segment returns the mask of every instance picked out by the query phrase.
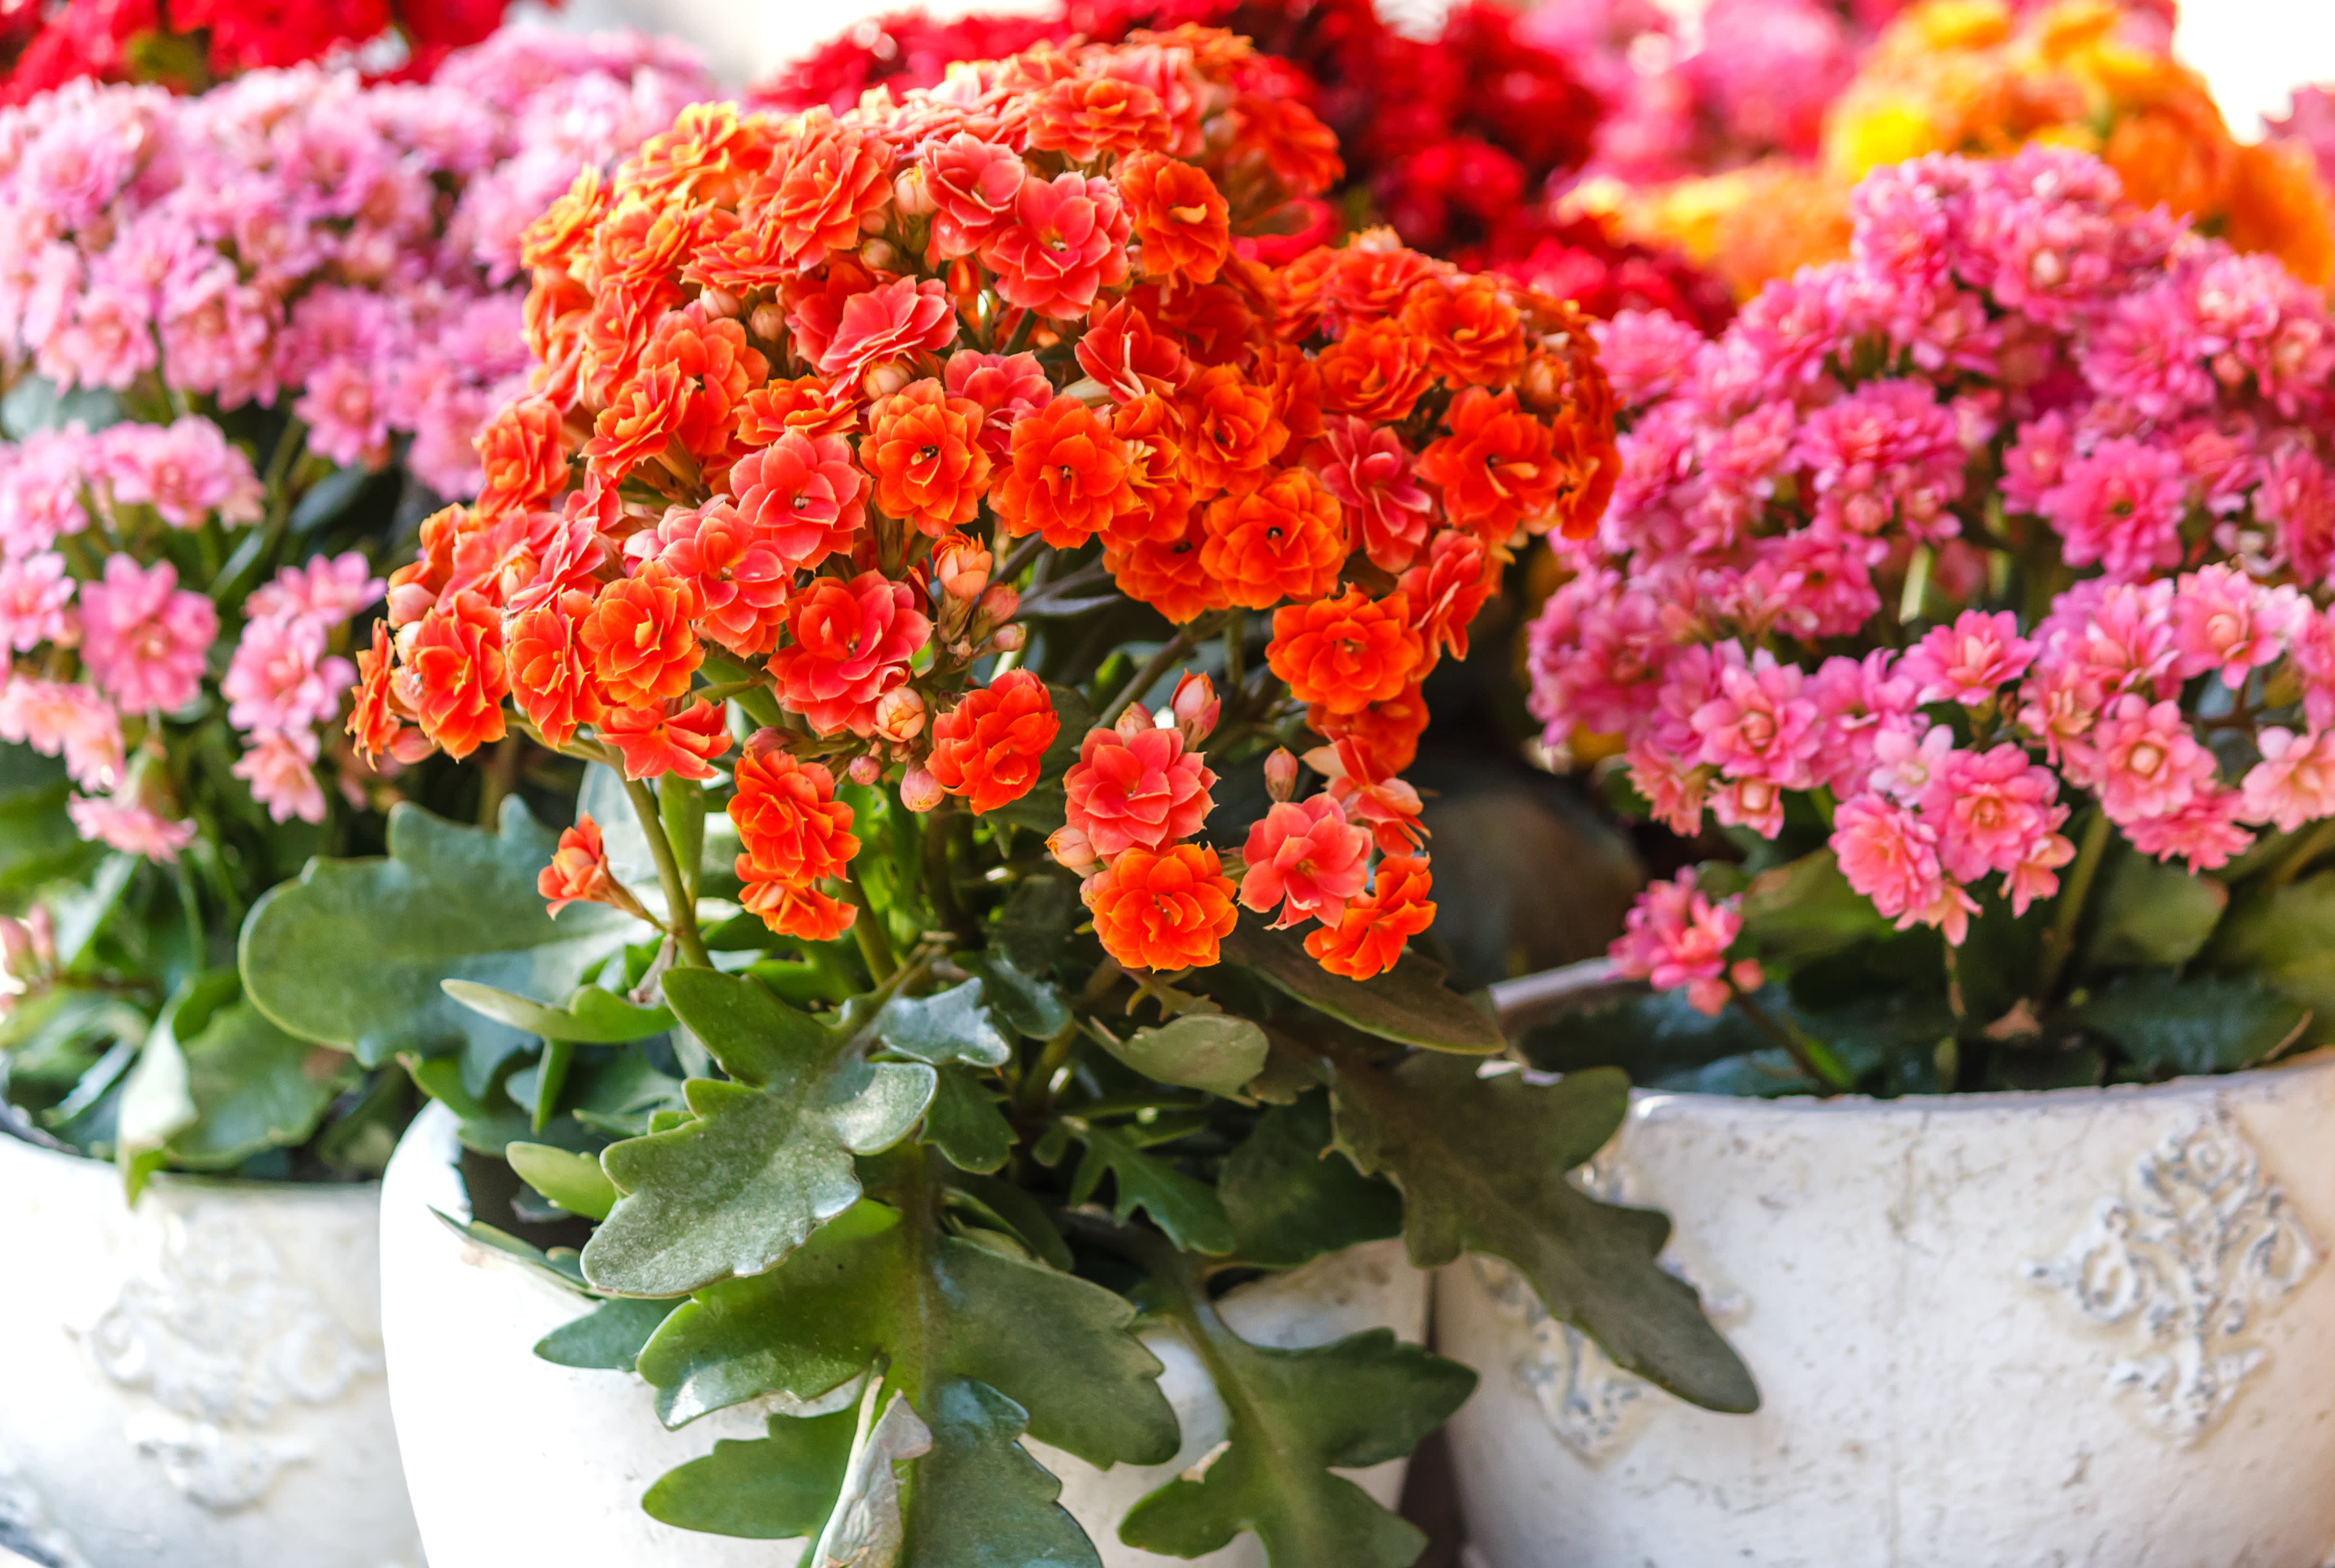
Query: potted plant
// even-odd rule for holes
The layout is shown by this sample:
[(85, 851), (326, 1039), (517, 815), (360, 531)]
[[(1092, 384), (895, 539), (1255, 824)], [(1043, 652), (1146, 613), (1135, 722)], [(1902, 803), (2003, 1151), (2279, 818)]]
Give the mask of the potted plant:
[[(227, 1564), (286, 1556), (373, 1568), (413, 1545), (380, 1370), (376, 1181), (414, 1100), (395, 1064), (284, 1031), (241, 995), (233, 946), (245, 911), (314, 855), (377, 848), (390, 801), (415, 796), (474, 812), (528, 783), (515, 749), (488, 777), (357, 760), (340, 733), (354, 615), (380, 599), (384, 559), (439, 490), (476, 489), (470, 435), (528, 362), (492, 328), (519, 316), (511, 204), (546, 178), (520, 126), (596, 94), (668, 114), (700, 79), (652, 67), (653, 51), (618, 42), (538, 51), (502, 42), (454, 60), (443, 86), (377, 88), (315, 71), (254, 73), (201, 97), (81, 84), (5, 111), (6, 389), (0, 411), (0, 632), (10, 664), (0, 682), (0, 958), (6, 971), (0, 1029), (0, 1246), (14, 1262), (0, 1320), (17, 1349), (0, 1403), (0, 1459), (57, 1539), (96, 1563)], [(519, 75), (531, 62), (547, 73), (488, 101), (456, 85), (468, 74)], [(562, 187), (590, 150), (574, 140), (541, 148)]]
[(1493, 1273), (1455, 1269), (1441, 1282), (1441, 1343), (1492, 1385), (1454, 1428), (1458, 1469), (1478, 1544), (1499, 1564), (1710, 1561), (1725, 1551), (1813, 1561), (2317, 1562), (2335, 1537), (2335, 1500), (2282, 1479), (2328, 1464), (2335, 1292), (2318, 1260), (2335, 1227), (2324, 980), (2330, 826), (2330, 380), (2335, 352), (2324, 300), (2280, 267), (2122, 199), (2115, 173), (2084, 154), (2032, 148), (2001, 164), (1938, 156), (1873, 172), (1855, 191), (1855, 256), (1769, 286), (1715, 339), (1657, 316), (1617, 317), (1603, 348), (1628, 426), (1618, 498), (1595, 540), (1558, 547), (1570, 574), (1534, 628), (1536, 694), (1554, 742), (1599, 764), (1618, 802), (1667, 828), (1696, 863), (1647, 889), (1607, 976), (1650, 981), (1655, 995), (1579, 1006), (1524, 1040), (1538, 1069), (1623, 1065), (1647, 1091), (1588, 1184), (1677, 1216), (1676, 1265), (1707, 1292), (1764, 1389), (1762, 1412), (1723, 1429), (1619, 1374)]
[[(241, 941), (245, 983), (286, 1029), (404, 1056), (439, 1102), (392, 1165), (386, 1248), (389, 1372), (423, 1539), (439, 1568), (549, 1551), (579, 1563), (731, 1560), (647, 1524), (818, 1544), (828, 1560), (1098, 1563), (1211, 1554), (1252, 1534), (1274, 1563), (1407, 1564), (1423, 1538), (1337, 1471), (1400, 1460), (1475, 1380), (1419, 1346), (1420, 1282), (1381, 1243), (1403, 1233), (1414, 1263), (1495, 1253), (1622, 1360), (1710, 1407), (1749, 1408), (1754, 1390), (1685, 1286), (1653, 1266), (1662, 1218), (1591, 1200), (1554, 1173), (1602, 1143), (1623, 1108), (1620, 1074), (1582, 1074), (1552, 1089), (1478, 1072), (1501, 1035), (1407, 944), (1434, 915), (1409, 762), (1425, 666), (1457, 642), (1521, 535), (1593, 523), (1612, 471), (1607, 392), (1573, 309), (1411, 253), (1382, 233), (1269, 270), (1239, 244), (1338, 173), (1332, 139), (1224, 33), (1192, 30), (959, 67), (940, 87), (783, 119), (700, 105), (606, 181), (585, 178), (528, 234), (545, 392), (497, 416), (486, 491), (394, 576), (351, 727), (372, 751), (421, 740), (460, 755), (515, 731), (592, 764), (574, 825), (554, 837), (513, 804), (494, 834), (400, 808), (386, 859), (319, 862), (255, 910)], [(557, 1500), (513, 1510), (514, 1474)]]

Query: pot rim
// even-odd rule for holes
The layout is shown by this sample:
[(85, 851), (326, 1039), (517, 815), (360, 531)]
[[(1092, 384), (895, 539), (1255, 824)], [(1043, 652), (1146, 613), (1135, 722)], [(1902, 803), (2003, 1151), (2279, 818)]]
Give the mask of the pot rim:
[[(363, 1181), (296, 1181), (263, 1179), (163, 1169), (149, 1176), (149, 1186), (218, 1195), (332, 1202), (351, 1199), (377, 1200), (381, 1182), (379, 1177)], [(61, 1171), (116, 1173), (108, 1178), (118, 1186), (118, 1164), (74, 1151), (54, 1149), (24, 1137), (4, 1124), (0, 1124), (0, 1147), (46, 1161)]]
[(2233, 1089), (2266, 1093), (2276, 1076), (2291, 1072), (2335, 1071), (2335, 1045), (2231, 1073), (2185, 1075), (2156, 1083), (2090, 1086), (2049, 1089), (1981, 1091), (1878, 1098), (1865, 1095), (1752, 1097), (1633, 1087), (1630, 1092), (1631, 1121), (1710, 1114), (1717, 1107), (1730, 1107), (1730, 1114), (1817, 1119), (1875, 1114), (1909, 1118), (2001, 1111), (2010, 1109), (2055, 1110), (2082, 1106), (2101, 1107), (2137, 1099), (2168, 1100), (2217, 1097)]

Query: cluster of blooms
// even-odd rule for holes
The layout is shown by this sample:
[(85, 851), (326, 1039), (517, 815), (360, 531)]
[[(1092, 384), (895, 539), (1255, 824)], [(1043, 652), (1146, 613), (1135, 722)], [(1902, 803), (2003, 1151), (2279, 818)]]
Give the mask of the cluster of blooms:
[[(744, 903), (782, 934), (825, 940), (857, 914), (829, 890), (858, 847), (837, 780), (894, 778), (908, 808), (990, 811), (1027, 795), (1061, 722), (1032, 669), (1018, 584), (1045, 549), (1095, 558), (1121, 592), (1198, 636), (1271, 609), (1273, 634), (1253, 701), (1319, 733), (1323, 792), (1280, 808), (1251, 846), (1248, 899), (1324, 924), (1308, 941), (1325, 965), (1357, 976), (1382, 970), (1430, 912), (1414, 794), (1398, 779), (1425, 721), (1419, 682), (1443, 650), (1458, 648), (1520, 531), (1590, 526), (1616, 473), (1610, 397), (1576, 312), (1416, 254), (1383, 233), (1273, 269), (1234, 254), (1232, 232), (1338, 178), (1333, 139), (1303, 106), (1262, 90), (1248, 47), (1225, 33), (1192, 28), (955, 67), (937, 88), (783, 117), (700, 104), (606, 179), (588, 170), (527, 237), (538, 389), (484, 431), (485, 491), (425, 522), (421, 558), (394, 574), (350, 727), (366, 750), (435, 745), (458, 757), (505, 732), (505, 699), (548, 745), (585, 744), (635, 778), (710, 779), (733, 745), (722, 697), (766, 690), (788, 720), (749, 739), (731, 768)], [(1136, 709), (1084, 738), (1058, 853), (1082, 872), (1104, 945), (1129, 965), (1168, 970), (1214, 963), (1235, 889), (1216, 850), (1189, 841), (1207, 810), (1208, 688), (1188, 682), (1162, 727)], [(555, 886), (594, 886), (582, 836)], [(692, 691), (711, 654), (722, 679)]]
[[(158, 769), (131, 766), (131, 759), (160, 756), (163, 720), (202, 705), (208, 653), (220, 631), (218, 608), (207, 595), (181, 586), (167, 537), (214, 523), (233, 529), (260, 521), (261, 488), (247, 458), (209, 421), (189, 415), (167, 426), (123, 422), (92, 434), (75, 425), (0, 450), (0, 639), (11, 664), (0, 691), (0, 737), (63, 760), (81, 793), (68, 806), (82, 837), (158, 859), (172, 859), (194, 834), (194, 822), (176, 816), (171, 787)], [(217, 688), (248, 749), (232, 769), (276, 820), (322, 820), (325, 799), (315, 774), (321, 728), (337, 718), (352, 665), (326, 651), (334, 634), (383, 589), (355, 553), (286, 569), (249, 596), (246, 623)]]
[[(2086, 154), (2032, 147), (2001, 163), (1936, 155), (1871, 174), (1855, 192), (1855, 256), (1769, 286), (1715, 339), (1659, 315), (1626, 315), (1599, 328), (1604, 363), (1631, 421), (1613, 510), (1532, 630), (1536, 703), (1553, 740), (1618, 750), (1659, 818), (1691, 836), (1706, 817), (1775, 837), (1791, 795), (1814, 796), (1848, 882), (1902, 925), (1924, 922), (1960, 942), (1982, 884), (2020, 910), (2053, 894), (2071, 847), (2061, 829), (2087, 796), (2140, 852), (2212, 869), (2246, 847), (2250, 823), (2288, 828), (2335, 813), (2335, 622), (2316, 598), (2335, 586), (2335, 334), (2323, 299), (2267, 256), (2246, 256), (2122, 199), (2115, 172)], [(1726, 925), (1688, 886), (1658, 894), (1619, 951), (1642, 973), (1663, 953), (1698, 980), (1718, 980)]]
[(1254, 40), (1260, 54), (1246, 67), (1255, 92), (1308, 105), (1336, 132), (1348, 172), (1344, 188), (1296, 204), (1279, 232), (1241, 237), (1240, 254), (1279, 264), (1333, 237), (1361, 198), (1410, 246), (1477, 270), (1497, 270), (1602, 316), (1626, 306), (1656, 307), (1717, 326), (1730, 308), (1724, 291), (1669, 250), (1614, 240), (1600, 222), (1558, 219), (1545, 194), (1586, 155), (1601, 108), (1558, 50), (1538, 45), (1505, 9), (1474, 0), (1450, 8), (1430, 37), (1389, 26), (1366, 0), (1078, 0), (1048, 15), (979, 14), (939, 23), (916, 11), (863, 22), (758, 88), (759, 101), (777, 108), (847, 110), (868, 86), (925, 87), (939, 81), (951, 60), (985, 58), (1071, 36), (1115, 42), (1137, 28), (1216, 23)]
[[(307, 427), (309, 448), (340, 464), (383, 462), (396, 433), (411, 433), (410, 466), (441, 493), (470, 493), (479, 483), (472, 438), (489, 412), (525, 382), (517, 229), (586, 162), (612, 162), (707, 85), (643, 40), (575, 42), (521, 33), (454, 58), (437, 86), (363, 86), (354, 74), (308, 68), (254, 73), (200, 97), (173, 98), (157, 88), (73, 85), (0, 114), (0, 351), (59, 383), (141, 392), (162, 386), (219, 408), (286, 402)], [(526, 82), (524, 89), (482, 90), (496, 81)]]
[(0, 9), (0, 102), (21, 103), (41, 92), (82, 78), (111, 82), (147, 81), (191, 89), (250, 70), (291, 66), (359, 49), (376, 63), (400, 62), (400, 75), (426, 77), (451, 51), (482, 41), (498, 27), (508, 0), (301, 0), (298, 4), (254, 4), (247, 0), (64, 0), (63, 4), (17, 3)]
[[(1603, 214), (1622, 233), (1675, 243), (1747, 296), (1768, 280), (1847, 253), (1847, 189), (1869, 169), (1938, 150), (2000, 157), (2030, 141), (2086, 150), (2106, 160), (2140, 206), (2162, 205), (2249, 251), (2271, 251), (2305, 280), (2323, 285), (2335, 274), (2335, 238), (2326, 187), (2303, 150), (2278, 143), (2240, 144), (2230, 134), (2203, 81), (2171, 57), (2171, 5), (2146, 0), (1922, 0), (1858, 48), (1815, 0), (1724, 0), (1711, 8), (1700, 53), (1714, 92), (1754, 103), (1771, 101), (1778, 82), (1797, 82), (1788, 118), (1762, 158), (1759, 138), (1698, 137), (1692, 96), (1673, 91), (1660, 72), (1639, 78), (1605, 130), (1591, 175), (1568, 198), (1568, 210)], [(1611, 0), (1559, 0), (1558, 16), (1592, 28)], [(1650, 66), (1668, 51), (1633, 48), (1632, 58)], [(1782, 58), (1805, 52), (1797, 70)], [(1546, 29), (1537, 14), (1526, 31)]]
[(2335, 190), (2335, 87), (2316, 85), (2299, 88), (2291, 95), (2287, 114), (2269, 119), (2266, 127), (2269, 139), (2309, 154), (2325, 188)]

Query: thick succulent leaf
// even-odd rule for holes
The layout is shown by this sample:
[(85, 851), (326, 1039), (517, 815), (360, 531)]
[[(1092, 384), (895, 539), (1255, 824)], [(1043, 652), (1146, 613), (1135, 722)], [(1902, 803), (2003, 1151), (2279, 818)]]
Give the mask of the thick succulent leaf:
[(1327, 1096), (1316, 1093), (1267, 1112), (1226, 1161), (1217, 1187), (1237, 1239), (1234, 1253), (1243, 1263), (1287, 1268), (1345, 1246), (1400, 1234), (1403, 1207), (1400, 1193), (1383, 1178), (1363, 1176), (1335, 1146)]
[(2229, 902), (2229, 887), (2219, 880), (2193, 874), (2134, 851), (2123, 854), (2101, 888), (2087, 961), (2089, 969), (2184, 965), (2204, 947)]
[(249, 1003), (240, 1002), (212, 1015), (200, 1034), (184, 1047), (188, 1087), (196, 1113), (193, 1121), (172, 1135), (166, 1147), (172, 1165), (193, 1170), (226, 1169), (269, 1147), (296, 1146), (306, 1140), (336, 1098), (357, 1082), (362, 1072), (347, 1053), (287, 1034)]
[(772, 1391), (815, 1400), (886, 1357), (890, 1377), (922, 1410), (943, 1380), (973, 1378), (1005, 1393), (1028, 1411), (1031, 1435), (1099, 1465), (1164, 1462), (1177, 1447), (1177, 1423), (1157, 1383), (1160, 1364), (1129, 1331), (1135, 1309), (1116, 1292), (1039, 1264), (1017, 1261), (942, 1234), (933, 1224), (868, 1201), (816, 1234), (775, 1271), (705, 1289), (668, 1320), (641, 1352), (637, 1370), (658, 1389), (659, 1413), (670, 1427)]
[(642, 1346), (679, 1304), (672, 1300), (610, 1298), (589, 1312), (544, 1336), (533, 1349), (538, 1358), (559, 1365), (586, 1370), (633, 1370)]
[(1139, 1147), (1133, 1140), (1107, 1125), (1071, 1122), (1072, 1133), (1086, 1147), (1073, 1179), (1070, 1200), (1074, 1207), (1091, 1197), (1107, 1172), (1115, 1186), (1114, 1215), (1123, 1223), (1140, 1206), (1179, 1249), (1221, 1255), (1234, 1250), (1235, 1232), (1217, 1191)]
[(983, 1175), (1000, 1170), (1010, 1157), (1015, 1138), (1014, 1128), (999, 1108), (998, 1097), (964, 1068), (951, 1063), (939, 1069), (935, 1092), (925, 1117), (922, 1138), (940, 1150), (960, 1170)]
[(906, 1517), (905, 1568), (1100, 1568), (1100, 1558), (1082, 1528), (1059, 1503), (1060, 1482), (1019, 1447), (1028, 1417), (1021, 1406), (982, 1381), (952, 1378), (927, 1393), (923, 1413), (931, 1438), (931, 1450), (916, 1463)]
[(498, 1227), (478, 1221), (458, 1221), (441, 1211), (432, 1210), (442, 1224), (464, 1239), (513, 1260), (541, 1279), (586, 1298), (594, 1294), (584, 1279), (575, 1250), (567, 1248), (541, 1249)]
[(1022, 973), (1040, 977), (1051, 972), (1071, 934), (1085, 916), (1076, 883), (1064, 877), (1040, 875), (1018, 882), (997, 917), (992, 937), (993, 950), (1007, 958)]
[(2167, 1074), (2202, 1074), (2233, 1071), (2263, 1060), (2297, 1039), (2310, 1021), (2310, 1013), (2292, 999), (2247, 980), (2208, 977), (2187, 979), (2162, 973), (2136, 977), (2117, 983), (2072, 1011), (2072, 1017), (2088, 1030), (2114, 1040), (2129, 1061), (2151, 1071)]
[(1255, 1023), (1228, 1014), (1184, 1013), (1161, 1027), (1139, 1030), (1123, 1041), (1103, 1037), (1100, 1042), (1123, 1063), (1157, 1081), (1206, 1089), (1218, 1095), (1235, 1096), (1264, 1069), (1269, 1051), (1268, 1039)]
[(955, 963), (983, 979), (986, 999), (996, 1016), (1019, 1032), (1034, 1039), (1049, 1039), (1071, 1022), (1071, 1011), (1059, 986), (1026, 972), (1004, 951), (955, 955)]
[(1324, 1014), (1375, 1036), (1428, 1049), (1471, 1054), (1489, 1054), (1504, 1050), (1505, 1041), (1492, 1016), (1445, 984), (1440, 966), (1416, 953), (1405, 956), (1390, 971), (1368, 982), (1355, 982), (1326, 973), (1292, 934), (1270, 930), (1245, 917), (1222, 945), (1223, 960), (1247, 969), (1283, 992)]
[(586, 1043), (619, 1044), (649, 1038), (672, 1029), (673, 1017), (665, 1008), (641, 1008), (597, 986), (580, 986), (562, 1007), (554, 1007), (476, 982), (451, 979), (441, 983), (447, 995), (480, 1014), (545, 1040)]
[(0, 892), (21, 895), (53, 880), (85, 876), (106, 854), (102, 845), (82, 839), (65, 811), (72, 789), (62, 760), (44, 758), (23, 744), (0, 745)]
[(513, 1170), (538, 1193), (568, 1213), (596, 1220), (605, 1219), (617, 1199), (617, 1192), (595, 1157), (547, 1145), (513, 1141), (503, 1151)]
[(1655, 1263), (1671, 1228), (1662, 1214), (1599, 1203), (1568, 1183), (1565, 1173), (1591, 1157), (1619, 1127), (1627, 1108), (1627, 1075), (1612, 1069), (1585, 1070), (1546, 1088), (1529, 1086), (1516, 1073), (1483, 1080), (1469, 1063), (1447, 1057), (1417, 1056), (1388, 1073), (1352, 1059), (1340, 1061), (1332, 1100), (1340, 1145), (1362, 1172), (1389, 1176), (1405, 1195), (1405, 1238), (1414, 1264), (1439, 1267), (1468, 1250), (1502, 1258), (1524, 1273), (1551, 1315), (1589, 1332), (1616, 1363), (1700, 1406), (1731, 1413), (1757, 1408), (1758, 1392), (1743, 1362), (1702, 1315), (1695, 1291)]
[(772, 1414), (765, 1439), (718, 1441), (711, 1453), (665, 1474), (644, 1495), (641, 1506), (653, 1517), (677, 1527), (743, 1538), (780, 1540), (817, 1537), (828, 1520), (841, 1489), (855, 1436), (857, 1410), (849, 1408), (809, 1419)]
[(994, 1069), (1011, 1059), (1012, 1046), (993, 1020), (984, 1000), (984, 982), (975, 977), (948, 990), (920, 998), (896, 997), (887, 1002), (875, 1023), (876, 1031), (887, 1049), (931, 1063), (961, 1062)]
[(2253, 890), (2241, 895), (2216, 935), (2204, 961), (2222, 973), (2257, 976), (2314, 1012), (2313, 1037), (2324, 1040), (2335, 1021), (2335, 870), (2321, 871), (2272, 890)]
[(441, 982), (463, 979), (525, 997), (566, 997), (608, 956), (646, 932), (640, 922), (602, 905), (571, 905), (555, 922), (537, 888), (537, 876), (557, 844), (514, 797), (505, 802), (499, 833), (448, 822), (406, 802), (392, 810), (387, 858), (311, 861), (298, 880), (272, 888), (254, 907), (240, 934), (240, 966), (250, 998), (270, 1018), (294, 1034), (341, 1046), (370, 1068), (405, 1051), (426, 1057), (460, 1050), (466, 1087), (483, 1094), (502, 1060), (528, 1046), (533, 1033), (479, 1013), (445, 993)]
[(1223, 1548), (1245, 1531), (1258, 1536), (1274, 1568), (1409, 1568), (1425, 1545), (1425, 1536), (1332, 1468), (1360, 1468), (1404, 1456), (1463, 1403), (1477, 1383), (1473, 1371), (1378, 1329), (1315, 1348), (1290, 1350), (1255, 1346), (1232, 1333), (1197, 1290), (1181, 1302), (1177, 1314), (1200, 1351), (1229, 1417), (1227, 1444), (1195, 1476), (1190, 1471), (1138, 1502), (1119, 1526), (1120, 1540), (1141, 1550), (1192, 1558)]

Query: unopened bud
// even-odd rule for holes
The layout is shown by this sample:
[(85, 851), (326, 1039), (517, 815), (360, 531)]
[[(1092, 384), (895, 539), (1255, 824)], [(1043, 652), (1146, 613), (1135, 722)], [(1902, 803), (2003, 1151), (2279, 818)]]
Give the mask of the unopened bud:
[(1175, 726), (1187, 750), (1197, 750), (1216, 726), (1222, 704), (1214, 692), (1212, 680), (1205, 673), (1187, 673), (1180, 678), (1169, 705)]
[(12, 917), (0, 916), (0, 971), (17, 980), (30, 980), (37, 972), (32, 934), (23, 923)]
[(894, 200), (898, 209), (905, 215), (912, 217), (925, 217), (936, 210), (936, 202), (925, 181), (921, 168), (912, 166), (896, 178), (893, 186)]
[(1017, 652), (1027, 644), (1027, 628), (1020, 624), (1010, 624), (998, 629), (989, 640), (992, 646), (1001, 653)]
[(1157, 727), (1153, 713), (1140, 701), (1129, 703), (1115, 721), (1113, 728), (1122, 739), (1131, 740), (1140, 733)]
[(860, 220), (860, 226), (864, 232), (871, 234), (880, 233), (889, 221), (888, 214), (879, 206), (863, 215)]
[(1264, 777), (1269, 796), (1274, 802), (1286, 802), (1293, 798), (1298, 773), (1298, 760), (1286, 748), (1277, 748), (1267, 759), (1264, 766)]
[(863, 752), (852, 758), (847, 769), (848, 775), (853, 782), (864, 786), (873, 785), (880, 779), (883, 770), (882, 764), (874, 755)]
[(699, 297), (701, 305), (708, 317), (713, 319), (735, 318), (741, 307), (741, 302), (736, 295), (716, 286), (708, 286), (702, 290)]
[(785, 749), (786, 733), (777, 728), (766, 726), (758, 730), (745, 740), (742, 750), (747, 758), (758, 760)]
[(976, 636), (981, 630), (998, 625), (1012, 619), (1019, 609), (1020, 598), (1019, 592), (1008, 584), (993, 584), (981, 594), (976, 618)]
[(945, 790), (929, 770), (920, 766), (907, 769), (899, 787), (901, 803), (910, 811), (921, 814), (933, 810), (945, 799)]
[(767, 341), (777, 341), (785, 334), (785, 313), (776, 303), (766, 303), (755, 307), (748, 321), (750, 330), (756, 337)]
[(864, 264), (873, 269), (888, 270), (897, 256), (897, 251), (893, 245), (879, 237), (868, 239), (860, 247), (859, 256)]
[(1526, 365), (1517, 382), (1520, 398), (1526, 406), (1542, 411), (1553, 410), (1562, 402), (1565, 387), (1565, 379), (1555, 360), (1536, 354)]
[(898, 361), (890, 361), (869, 367), (863, 377), (863, 390), (870, 399), (881, 398), (902, 390), (912, 379), (906, 364)]
[(394, 586), (387, 593), (389, 621), (393, 630), (420, 621), (435, 606), (437, 594), (417, 582)]
[(932, 557), (933, 578), (942, 593), (957, 601), (969, 602), (980, 598), (988, 585), (993, 564), (992, 553), (969, 536), (952, 532), (935, 544)]
[(911, 740), (924, 729), (926, 716), (926, 704), (921, 695), (911, 687), (901, 686), (886, 692), (877, 700), (874, 718), (874, 732), (886, 740), (899, 743)]
[(1075, 874), (1085, 876), (1099, 869), (1099, 858), (1089, 837), (1083, 830), (1066, 825), (1051, 835), (1046, 842), (1049, 851), (1057, 863)]

